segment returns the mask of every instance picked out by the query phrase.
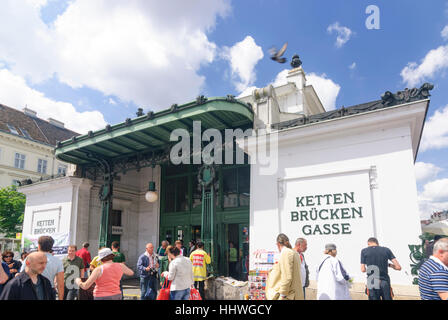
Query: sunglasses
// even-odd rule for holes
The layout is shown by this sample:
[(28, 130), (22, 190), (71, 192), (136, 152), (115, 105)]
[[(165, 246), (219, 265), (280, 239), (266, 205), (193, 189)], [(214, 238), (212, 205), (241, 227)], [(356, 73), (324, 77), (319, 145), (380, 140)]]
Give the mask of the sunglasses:
[(7, 255), (9, 256), (5, 256), (5, 258), (13, 258), (13, 256)]

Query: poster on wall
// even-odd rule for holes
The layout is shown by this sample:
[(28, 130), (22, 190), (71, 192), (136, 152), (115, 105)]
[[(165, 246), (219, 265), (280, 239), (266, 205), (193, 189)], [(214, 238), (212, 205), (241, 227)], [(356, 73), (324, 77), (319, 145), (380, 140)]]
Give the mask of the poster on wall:
[(38, 238), (43, 235), (47, 235), (52, 237), (54, 239), (53, 252), (54, 255), (66, 255), (68, 252), (69, 240), (70, 238), (68, 233), (54, 233), (50, 234), (49, 233), (45, 234), (33, 235), (28, 235), (24, 237), (24, 250), (29, 251), (37, 250)]
[(25, 250), (30, 251), (37, 250), (38, 238), (43, 235), (51, 236), (54, 240), (53, 251), (53, 255), (67, 255), (70, 237), (68, 232), (61, 232), (60, 228), (61, 216), (61, 207), (54, 208), (43, 210), (33, 211), (32, 215), (31, 228), (28, 233), (24, 235), (23, 245)]
[(325, 244), (332, 243), (337, 246), (338, 255), (350, 275), (363, 277), (360, 272), (360, 252), (366, 245), (368, 238), (374, 236), (374, 215), (372, 211), (372, 195), (370, 185), (369, 170), (353, 172), (298, 178), (288, 178), (281, 181), (283, 193), (279, 200), (279, 215), (281, 232), (289, 236), (292, 246), (298, 237), (307, 239), (308, 248), (305, 254), (307, 262), (310, 267), (310, 276), (315, 277), (315, 268), (324, 257)]

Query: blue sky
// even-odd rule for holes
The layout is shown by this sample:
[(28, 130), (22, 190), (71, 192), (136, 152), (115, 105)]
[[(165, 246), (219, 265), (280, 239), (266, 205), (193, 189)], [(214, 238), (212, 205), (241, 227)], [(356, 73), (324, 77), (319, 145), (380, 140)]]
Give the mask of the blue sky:
[[(445, 160), (448, 155), (448, 80), (448, 0), (434, 0), (425, 3), (415, 0), (355, 0), (337, 1), (261, 0), (233, 1), (228, 0), (164, 1), (73, 0), (69, 1), (43, 0), (5, 0), (0, 3), (0, 103), (19, 109), (26, 105), (44, 118), (52, 117), (61, 120), (70, 128), (81, 133), (123, 121), (128, 117), (134, 117), (138, 107), (155, 111), (167, 108), (174, 103), (182, 104), (190, 101), (200, 94), (211, 96), (239, 95), (244, 89), (265, 86), (273, 82), (290, 65), (274, 63), (269, 58), (268, 48), (289, 42), (285, 56), (289, 59), (295, 53), (299, 54), (308, 79), (317, 90), (328, 110), (379, 99), (386, 90), (395, 92), (406, 87), (418, 87), (425, 82), (435, 83), (424, 135), (416, 166), (421, 211), (448, 209), (448, 166)], [(368, 30), (365, 25), (369, 4), (379, 7), (380, 30)], [(336, 26), (330, 33), (329, 26)]]

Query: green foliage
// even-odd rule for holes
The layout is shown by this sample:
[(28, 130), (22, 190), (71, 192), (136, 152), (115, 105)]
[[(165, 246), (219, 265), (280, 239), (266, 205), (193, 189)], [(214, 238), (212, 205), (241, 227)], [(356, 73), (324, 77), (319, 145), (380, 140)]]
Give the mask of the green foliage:
[(4, 188), (0, 189), (0, 233), (5, 233), (7, 237), (15, 237), (15, 234), (21, 232), (24, 215), (25, 206), (26, 198), (24, 194), (18, 192), (16, 186), (11, 186)]
[(429, 240), (429, 241), (433, 240), (435, 235), (434, 234), (426, 233), (426, 232), (419, 236), (419, 238), (424, 242), (425, 240)]

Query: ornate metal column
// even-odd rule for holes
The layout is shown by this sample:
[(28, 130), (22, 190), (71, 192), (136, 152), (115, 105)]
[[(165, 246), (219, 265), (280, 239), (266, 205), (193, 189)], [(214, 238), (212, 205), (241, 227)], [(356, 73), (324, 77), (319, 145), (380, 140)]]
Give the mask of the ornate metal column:
[(101, 201), (102, 205), (102, 210), (100, 228), (99, 247), (103, 247), (107, 246), (109, 232), (108, 228), (109, 224), (109, 216), (112, 209), (113, 179), (112, 174), (105, 174), (104, 179), (104, 183), (101, 187), (99, 193), (99, 197)]
[(99, 198), (101, 202), (102, 206), (101, 220), (100, 224), (99, 237), (99, 247), (103, 247), (107, 246), (108, 238), (109, 216), (112, 209), (113, 182), (113, 165), (109, 161), (96, 156), (91, 153), (88, 153), (87, 156), (97, 162), (102, 170), (103, 176), (103, 184), (100, 189), (99, 194)]
[(203, 165), (199, 171), (198, 176), (198, 180), (202, 187), (202, 205), (201, 228), (201, 238), (204, 243), (204, 248), (206, 252), (210, 254), (212, 261), (210, 271), (211, 275), (216, 271), (217, 259), (217, 253), (214, 241), (214, 193), (215, 193), (214, 186), (215, 170), (213, 166)]

